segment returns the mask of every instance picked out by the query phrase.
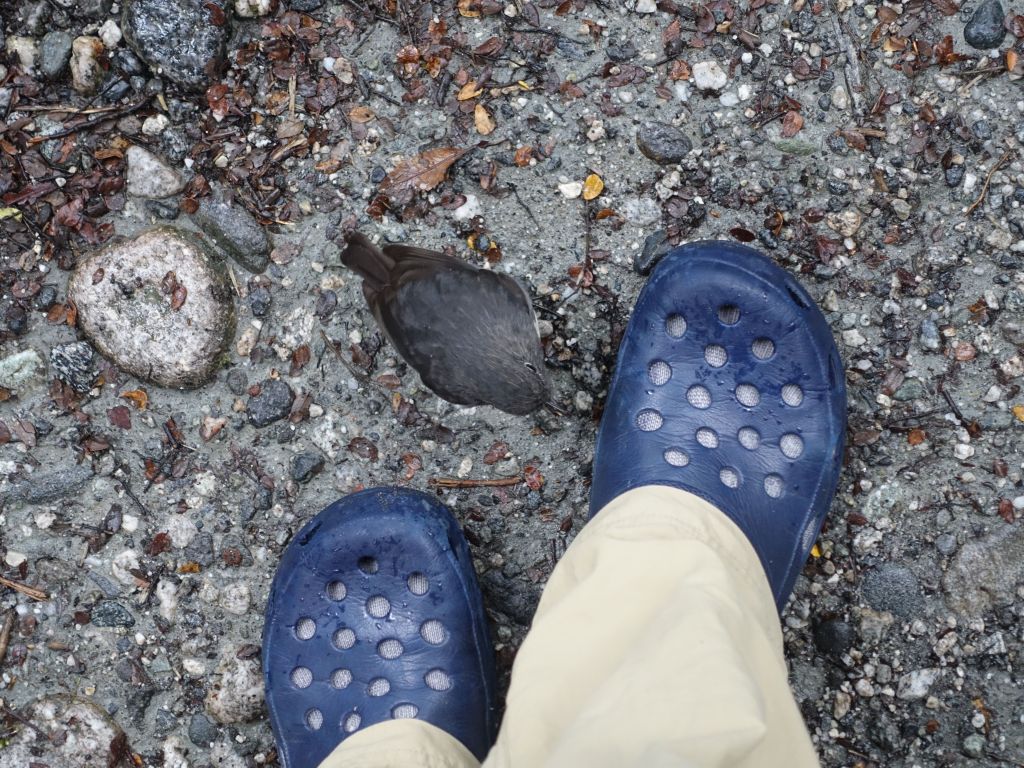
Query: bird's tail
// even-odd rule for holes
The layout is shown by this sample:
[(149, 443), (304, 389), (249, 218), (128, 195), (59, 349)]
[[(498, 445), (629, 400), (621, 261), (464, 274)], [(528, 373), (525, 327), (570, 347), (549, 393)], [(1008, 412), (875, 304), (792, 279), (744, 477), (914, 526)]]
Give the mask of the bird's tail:
[(358, 232), (353, 231), (347, 237), (347, 246), (341, 255), (341, 260), (344, 265), (359, 274), (364, 279), (364, 290), (375, 293), (381, 289), (389, 283), (391, 270), (394, 266), (394, 260), (383, 252), (365, 236)]

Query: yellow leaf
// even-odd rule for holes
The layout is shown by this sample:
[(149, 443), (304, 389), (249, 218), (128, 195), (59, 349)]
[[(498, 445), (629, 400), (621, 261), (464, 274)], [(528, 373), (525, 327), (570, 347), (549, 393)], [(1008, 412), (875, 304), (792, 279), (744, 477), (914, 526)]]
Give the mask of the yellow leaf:
[(1024, 422), (1024, 405), (1015, 405), (1012, 409), (1013, 415), (1020, 421)]
[(820, 558), (822, 553), (818, 544), (817, 543), (813, 545), (810, 554), (815, 558)]
[(533, 89), (527, 82), (523, 80), (518, 80), (517, 84), (522, 90), (529, 91)]
[(140, 388), (121, 393), (120, 397), (129, 401), (139, 410), (146, 410), (148, 403), (148, 395), (145, 389)]
[(591, 174), (584, 180), (583, 193), (583, 198), (588, 201), (594, 199), (600, 195), (604, 189), (604, 183), (600, 177), (596, 174)]
[(11, 207), (0, 208), (0, 220), (1, 220), (13, 217), (20, 220), (22, 215), (21, 211), (17, 208)]
[(469, 18), (476, 18), (481, 16), (481, 12), (475, 8), (476, 4), (476, 0), (459, 0), (458, 5), (458, 10), (461, 16)]
[(493, 119), (487, 110), (483, 105), (478, 103), (475, 107), (474, 114), (474, 121), (476, 129), (478, 133), (485, 136), (491, 134), (495, 129), (496, 125)]
[(457, 96), (458, 101), (465, 101), (479, 96), (482, 92), (482, 88), (478, 88), (474, 80), (469, 80), (460, 90)]

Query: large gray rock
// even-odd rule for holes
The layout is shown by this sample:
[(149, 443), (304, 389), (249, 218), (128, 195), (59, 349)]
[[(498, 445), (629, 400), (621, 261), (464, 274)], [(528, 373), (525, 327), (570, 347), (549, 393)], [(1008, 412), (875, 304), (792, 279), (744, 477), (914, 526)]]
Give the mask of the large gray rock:
[(1013, 603), (1018, 585), (1024, 584), (1024, 527), (1017, 525), (1001, 525), (996, 532), (987, 537), (966, 543), (952, 560), (943, 580), (943, 588), (947, 604), (954, 610), (966, 616), (979, 616), (995, 607)]
[[(8, 743), (0, 751), (0, 766), (23, 766), (44, 765), (48, 768), (106, 768), (122, 761), (119, 756), (128, 752), (128, 744), (124, 732), (106, 712), (91, 702), (66, 695), (54, 695), (37, 700), (24, 713), (24, 721), (33, 726), (16, 728)], [(51, 734), (59, 734), (61, 738), (52, 738)]]
[(261, 273), (268, 265), (271, 245), (265, 230), (247, 210), (233, 200), (226, 190), (218, 187), (212, 195), (203, 199), (193, 218), (214, 243), (249, 272)]
[(234, 332), (234, 310), (222, 263), (197, 236), (169, 227), (151, 229), (130, 240), (112, 245), (90, 255), (79, 264), (70, 280), (68, 294), (77, 304), (79, 325), (97, 349), (125, 371), (146, 380), (167, 387), (197, 387), (209, 379), (221, 361)]
[(122, 31), (127, 42), (150, 67), (177, 84), (194, 91), (203, 91), (211, 82), (210, 75), (222, 66), (225, 53), (225, 45), (230, 33), (230, 11), (215, 14), (207, 7), (211, 0), (125, 0), (122, 18)]

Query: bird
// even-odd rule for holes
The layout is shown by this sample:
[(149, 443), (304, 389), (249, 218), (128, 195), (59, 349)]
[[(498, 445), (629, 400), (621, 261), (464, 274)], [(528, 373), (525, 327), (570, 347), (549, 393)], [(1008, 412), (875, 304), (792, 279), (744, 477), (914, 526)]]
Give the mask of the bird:
[(346, 247), (341, 256), (342, 263), (362, 277), (362, 291), (377, 324), (404, 360), (418, 372), (424, 384), (441, 398), (461, 406), (489, 405), (514, 415), (526, 415), (548, 404), (551, 394), (536, 318), (531, 301), (524, 287), (512, 276), (481, 268), (442, 253), (409, 245), (391, 244), (378, 249), (364, 234), (354, 231), (346, 236)]

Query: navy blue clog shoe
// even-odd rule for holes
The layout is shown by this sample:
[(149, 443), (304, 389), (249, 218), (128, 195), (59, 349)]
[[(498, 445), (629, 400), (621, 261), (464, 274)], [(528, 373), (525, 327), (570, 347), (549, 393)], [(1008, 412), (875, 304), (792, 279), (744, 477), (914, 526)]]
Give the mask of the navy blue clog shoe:
[(652, 484), (674, 486), (700, 496), (718, 507), (742, 529), (759, 555), (781, 612), (827, 514), (839, 477), (846, 420), (846, 395), (843, 366), (826, 320), (806, 291), (787, 273), (755, 250), (732, 242), (704, 241), (677, 247), (663, 259), (640, 294), (622, 342), (596, 445), (590, 507), (592, 516), (626, 490)]
[(265, 618), (263, 658), (267, 703), (282, 765), (286, 768), (314, 768), (348, 736), (382, 721), (417, 717), (450, 733), (482, 760), (496, 737), (495, 666), (480, 592), (464, 536), (450, 512), (432, 496), (408, 489), (372, 489), (350, 495), (325, 508), (297, 534), (283, 555), (270, 595)]

